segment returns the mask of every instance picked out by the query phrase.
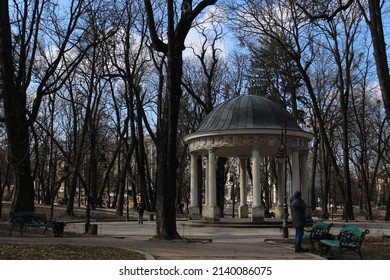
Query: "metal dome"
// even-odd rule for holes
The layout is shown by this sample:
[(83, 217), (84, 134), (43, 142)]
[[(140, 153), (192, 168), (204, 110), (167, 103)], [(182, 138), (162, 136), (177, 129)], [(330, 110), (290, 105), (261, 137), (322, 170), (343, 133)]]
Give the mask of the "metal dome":
[(211, 149), (215, 149), (217, 155), (224, 156), (250, 156), (255, 147), (260, 151), (261, 156), (274, 155), (278, 153), (281, 142), (281, 133), (285, 128), (289, 154), (296, 150), (307, 150), (307, 143), (313, 136), (303, 130), (286, 110), (276, 103), (264, 97), (251, 95), (243, 95), (227, 101), (218, 106), (209, 114), (204, 119), (197, 131), (184, 137), (184, 139), (188, 144), (191, 153), (206, 154)]
[(205, 118), (198, 129), (195, 133), (200, 133), (220, 131), (230, 130), (267, 129), (277, 129), (279, 132), (287, 123), (287, 130), (303, 131), (292, 116), (282, 107), (278, 104), (264, 97), (251, 95), (243, 95), (227, 101), (218, 106), (209, 114)]

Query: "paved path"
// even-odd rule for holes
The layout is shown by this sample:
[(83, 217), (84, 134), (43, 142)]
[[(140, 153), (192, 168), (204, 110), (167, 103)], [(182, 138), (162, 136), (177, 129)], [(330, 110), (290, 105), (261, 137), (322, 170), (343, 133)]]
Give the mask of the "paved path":
[[(173, 259), (203, 260), (212, 259), (266, 259), (270, 260), (303, 259), (322, 259), (317, 255), (306, 253), (297, 254), (291, 245), (279, 245), (266, 242), (267, 239), (281, 239), (281, 234), (279, 228), (255, 227), (249, 223), (242, 222), (238, 223), (231, 220), (227, 223), (222, 223), (218, 226), (199, 224), (194, 225), (185, 221), (177, 221), (178, 232), (183, 238), (188, 238), (192, 242), (178, 241), (164, 241), (151, 239), (155, 234), (155, 221), (145, 221), (143, 225), (138, 225), (136, 221), (124, 222), (98, 222), (98, 235), (85, 237), (74, 237), (54, 238), (46, 236), (1, 237), (1, 242), (24, 243), (44, 243), (115, 247), (142, 251), (150, 259), (168, 260)], [(363, 228), (369, 227), (372, 235), (390, 235), (390, 223), (374, 223), (367, 224), (357, 224)], [(65, 231), (84, 233), (84, 223), (70, 223), (66, 225)], [(293, 229), (290, 229), (290, 239), (294, 234)], [(335, 225), (335, 231), (342, 223)]]
[[(102, 223), (98, 223), (98, 236), (111, 236), (111, 244), (126, 246), (130, 248), (143, 251), (157, 259), (267, 259), (318, 259), (318, 256), (310, 254), (296, 254), (291, 246), (283, 246), (272, 244), (265, 242), (266, 239), (280, 238), (279, 230), (274, 228), (253, 228), (249, 227), (245, 228), (229, 227), (203, 226), (190, 226), (185, 222), (178, 221), (177, 224), (178, 233), (183, 237), (191, 240), (191, 242), (177, 241), (163, 241), (150, 239), (155, 235), (155, 223), (147, 221), (143, 225), (139, 225), (135, 222), (123, 223), (125, 222)], [(82, 224), (69, 225), (69, 230), (73, 227), (73, 231), (78, 231), (82, 230)]]
[[(271, 238), (280, 237), (279, 229), (255, 228), (215, 227), (211, 226), (203, 227), (185, 225), (185, 223), (178, 221), (177, 224), (179, 234), (183, 237), (188, 238), (192, 242), (186, 242), (182, 240), (174, 241), (169, 241), (153, 240), (152, 238), (155, 234), (155, 222), (145, 221), (143, 225), (139, 225), (134, 221), (129, 222), (98, 222), (98, 235), (86, 237), (72, 237), (56, 238), (48, 236), (28, 236), (28, 233), (23, 237), (14, 236), (10, 237), (0, 237), (1, 242), (45, 244), (49, 243), (56, 244), (65, 244), (89, 246), (100, 246), (115, 247), (136, 250), (143, 252), (148, 259), (173, 260), (179, 259), (190, 260), (225, 259), (266, 259), (273, 260), (296, 259), (318, 259), (318, 256), (307, 253), (296, 254), (291, 246), (282, 246), (265, 242), (265, 239)], [(84, 229), (84, 223), (71, 223), (66, 225), (65, 231), (77, 232), (82, 233)]]

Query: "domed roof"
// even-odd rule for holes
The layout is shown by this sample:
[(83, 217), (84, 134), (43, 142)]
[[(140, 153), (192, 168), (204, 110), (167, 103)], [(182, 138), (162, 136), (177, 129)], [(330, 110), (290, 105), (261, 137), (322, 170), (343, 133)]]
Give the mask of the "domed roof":
[(282, 139), (282, 131), (285, 131), (288, 155), (294, 151), (307, 150), (308, 146), (308, 141), (313, 137), (308, 132), (303, 131), (291, 115), (284, 108), (264, 97), (249, 95), (243, 95), (227, 101), (218, 106), (209, 114), (205, 117), (198, 130), (191, 134), (185, 136), (184, 139), (188, 144), (190, 152), (194, 154), (206, 154), (212, 150), (219, 156), (251, 156), (254, 149), (258, 150), (262, 156), (271, 156), (278, 153)]
[(279, 131), (287, 124), (287, 130), (292, 131), (303, 131), (289, 112), (278, 104), (264, 97), (251, 95), (241, 95), (241, 96), (231, 99), (221, 104), (205, 117), (195, 134), (219, 131), (234, 130), (269, 129), (275, 129)]

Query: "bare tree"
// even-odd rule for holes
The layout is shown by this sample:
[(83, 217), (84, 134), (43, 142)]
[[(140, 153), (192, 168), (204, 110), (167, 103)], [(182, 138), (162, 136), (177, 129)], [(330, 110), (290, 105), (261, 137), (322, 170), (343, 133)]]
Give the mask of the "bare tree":
[(349, 112), (350, 104), (351, 92), (354, 86), (353, 81), (353, 69), (359, 62), (359, 58), (355, 56), (356, 42), (359, 35), (359, 24), (361, 21), (361, 14), (359, 9), (351, 7), (347, 13), (340, 13), (320, 27), (325, 36), (325, 43), (320, 45), (330, 52), (337, 67), (337, 73), (335, 85), (335, 89), (339, 97), (338, 102), (340, 109), (341, 120), (340, 124), (341, 128), (341, 133), (340, 137), (341, 141), (343, 177), (344, 183), (344, 191), (345, 219), (353, 219), (351, 181), (350, 167), (349, 163), (350, 159), (349, 134), (350, 129), (349, 124), (351, 120)]
[[(237, 15), (238, 30), (241, 40), (248, 45), (253, 44), (263, 44), (272, 41), (274, 48), (280, 49), (280, 52), (288, 56), (299, 76), (297, 76), (305, 86), (305, 92), (300, 94), (307, 94), (317, 121), (316, 123), (327, 154), (332, 167), (333, 177), (343, 197), (346, 197), (343, 172), (339, 163), (337, 153), (338, 151), (332, 143), (333, 140), (330, 134), (333, 130), (327, 130), (327, 124), (325, 116), (322, 112), (321, 107), (321, 100), (315, 91), (314, 82), (312, 73), (315, 72), (316, 59), (320, 54), (320, 48), (315, 43), (318, 30), (306, 20), (302, 11), (296, 5), (295, 1), (286, 0), (275, 3), (270, 3), (260, 0), (247, 0), (248, 6), (233, 5), (233, 10)], [(285, 89), (280, 88), (280, 92), (282, 95)]]
[[(339, 14), (347, 10), (356, 5), (359, 7), (369, 28), (373, 45), (374, 52), (373, 53), (375, 61), (377, 76), (382, 95), (383, 102), (386, 114), (388, 120), (390, 117), (390, 75), (388, 63), (388, 58), (386, 48), (386, 43), (384, 33), (383, 16), (383, 12), (382, 8), (386, 5), (386, 1), (376, 0), (365, 1), (353, 0), (349, 0), (347, 1), (322, 1), (324, 2), (319, 4), (322, 5), (322, 9), (318, 9), (318, 2), (306, 1), (297, 1), (297, 5), (311, 21), (323, 20), (330, 21)], [(390, 199), (388, 200), (386, 216), (390, 216)]]
[[(210, 29), (201, 25), (195, 28), (201, 37), (199, 46), (190, 47), (193, 55), (186, 59), (183, 76), (183, 86), (188, 95), (183, 98), (183, 107), (181, 114), (183, 117), (180, 122), (182, 138), (187, 134), (192, 133), (199, 125), (205, 116), (211, 112), (218, 101), (224, 101), (224, 97), (221, 93), (225, 76), (224, 71), (228, 68), (222, 55), (222, 50), (217, 46), (223, 36), (223, 28), (219, 22), (212, 21)], [(218, 157), (217, 170), (217, 204), (220, 210), (220, 216), (223, 217), (224, 213), (224, 200), (226, 176), (225, 164), (228, 158)], [(189, 160), (187, 153), (182, 153), (184, 159), (186, 155), (187, 161), (180, 161), (180, 167), (183, 171)], [(201, 201), (203, 197), (202, 188), (200, 187), (198, 199)], [(181, 151), (187, 151), (185, 143), (181, 143), (182, 146)], [(203, 176), (201, 167), (199, 176)], [(203, 160), (199, 156), (198, 161)], [(179, 194), (181, 194), (181, 189), (179, 189)], [(205, 181), (202, 180), (202, 186)]]
[[(365, 12), (364, 14), (365, 18), (370, 30), (374, 49), (374, 58), (375, 58), (377, 74), (387, 116), (388, 119), (390, 119), (390, 77), (386, 47), (382, 17), (382, 11), (381, 7), (382, 5), (380, 0), (369, 0), (368, 3), (369, 13), (369, 17)], [(363, 12), (365, 11), (364, 7), (360, 1), (358, 2)]]
[[(68, 16), (66, 23), (60, 21), (61, 16), (56, 12), (54, 3), (47, 1), (36, 1), (32, 3), (25, 1), (14, 1), (12, 7), (7, 0), (1, 2), (0, 25), (0, 62), (2, 73), (2, 86), (4, 101), (5, 119), (10, 155), (10, 160), (16, 177), (15, 192), (12, 211), (34, 210), (34, 191), (30, 165), (30, 143), (29, 128), (35, 120), (41, 103), (44, 96), (54, 93), (62, 86), (66, 73), (61, 68), (61, 63), (66, 54), (77, 46), (78, 37), (71, 37), (77, 26), (79, 18), (85, 7), (84, 1), (73, 1)], [(40, 70), (38, 83), (34, 85), (34, 89), (30, 88), (33, 74), (38, 69)], [(78, 64), (82, 56), (75, 56), (70, 66), (71, 68)], [(29, 90), (34, 90), (35, 96), (33, 104), (28, 94)], [(56, 48), (56, 52), (51, 51)]]
[(365, 1), (353, 0), (349, 0), (347, 1), (338, 1), (337, 5), (329, 6), (335, 1), (324, 1), (325, 3), (324, 9), (317, 10), (318, 6), (310, 1), (297, 1), (297, 6), (301, 8), (309, 19), (313, 21), (320, 20), (324, 20), (328, 21), (331, 20), (341, 12), (347, 10), (354, 5), (358, 5), (363, 13), (365, 19), (370, 31), (374, 50), (374, 58), (375, 58), (377, 74), (386, 112), (387, 118), (390, 118), (390, 75), (387, 56), (386, 45), (382, 15), (382, 8), (386, 1), (376, 0)]
[(176, 188), (176, 180), (178, 163), (176, 150), (177, 140), (177, 129), (180, 106), (180, 101), (182, 94), (181, 85), (183, 61), (182, 53), (185, 47), (184, 43), (195, 19), (209, 6), (215, 4), (218, 0), (203, 0), (198, 2), (194, 8), (191, 0), (186, 0), (182, 2), (180, 13), (178, 17), (176, 13), (176, 3), (172, 0), (168, 0), (166, 4), (167, 33), (167, 43), (158, 34), (158, 26), (156, 25), (154, 8), (150, 0), (144, 0), (145, 9), (147, 16), (150, 35), (154, 49), (165, 54), (168, 60), (167, 71), (167, 90), (166, 97), (163, 102), (162, 110), (163, 116), (158, 126), (157, 165), (158, 163), (157, 178), (157, 235), (165, 239), (173, 239), (180, 238), (176, 228), (175, 210)]
[[(361, 207), (365, 211), (367, 220), (373, 220), (372, 202), (377, 203), (376, 196), (376, 187), (383, 168), (381, 166), (385, 161), (385, 154), (389, 142), (388, 131), (388, 124), (381, 106), (377, 106), (382, 102), (376, 98), (378, 98), (374, 89), (376, 86), (370, 85), (371, 76), (369, 59), (362, 54), (361, 58), (367, 62), (360, 67), (356, 65), (362, 74), (355, 78), (356, 85), (351, 92), (351, 111), (353, 112), (351, 140), (351, 161), (355, 169), (362, 200)], [(382, 199), (382, 204), (386, 201)]]

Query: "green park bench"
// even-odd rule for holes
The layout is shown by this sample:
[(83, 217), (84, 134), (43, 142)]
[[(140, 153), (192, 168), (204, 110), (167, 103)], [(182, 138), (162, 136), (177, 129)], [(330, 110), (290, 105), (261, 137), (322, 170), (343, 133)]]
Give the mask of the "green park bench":
[(23, 236), (23, 228), (44, 228), (44, 234), (48, 228), (52, 228), (54, 237), (63, 237), (64, 223), (58, 222), (47, 221), (45, 214), (41, 213), (37, 213), (30, 211), (22, 211), (20, 212), (11, 213), (10, 221), (11, 227), (9, 235), (11, 236), (13, 230), (15, 226), (19, 226), (20, 232), (20, 236)]
[(315, 244), (318, 244), (318, 249), (320, 247), (319, 242), (323, 239), (332, 239), (333, 237), (330, 233), (330, 229), (335, 225), (332, 223), (328, 223), (321, 221), (316, 221), (312, 226), (309, 232), (303, 236), (304, 240), (308, 240), (311, 246), (310, 250), (311, 252), (315, 250)]
[(361, 247), (366, 235), (370, 232), (367, 228), (364, 232), (357, 227), (352, 225), (346, 225), (341, 228), (339, 234), (335, 236), (333, 240), (329, 239), (324, 239), (320, 240), (320, 254), (323, 255), (333, 248), (336, 248), (338, 251), (338, 255), (339, 259), (342, 259), (343, 255), (346, 251), (353, 251), (357, 253), (360, 257), (360, 259), (363, 259), (361, 252)]

